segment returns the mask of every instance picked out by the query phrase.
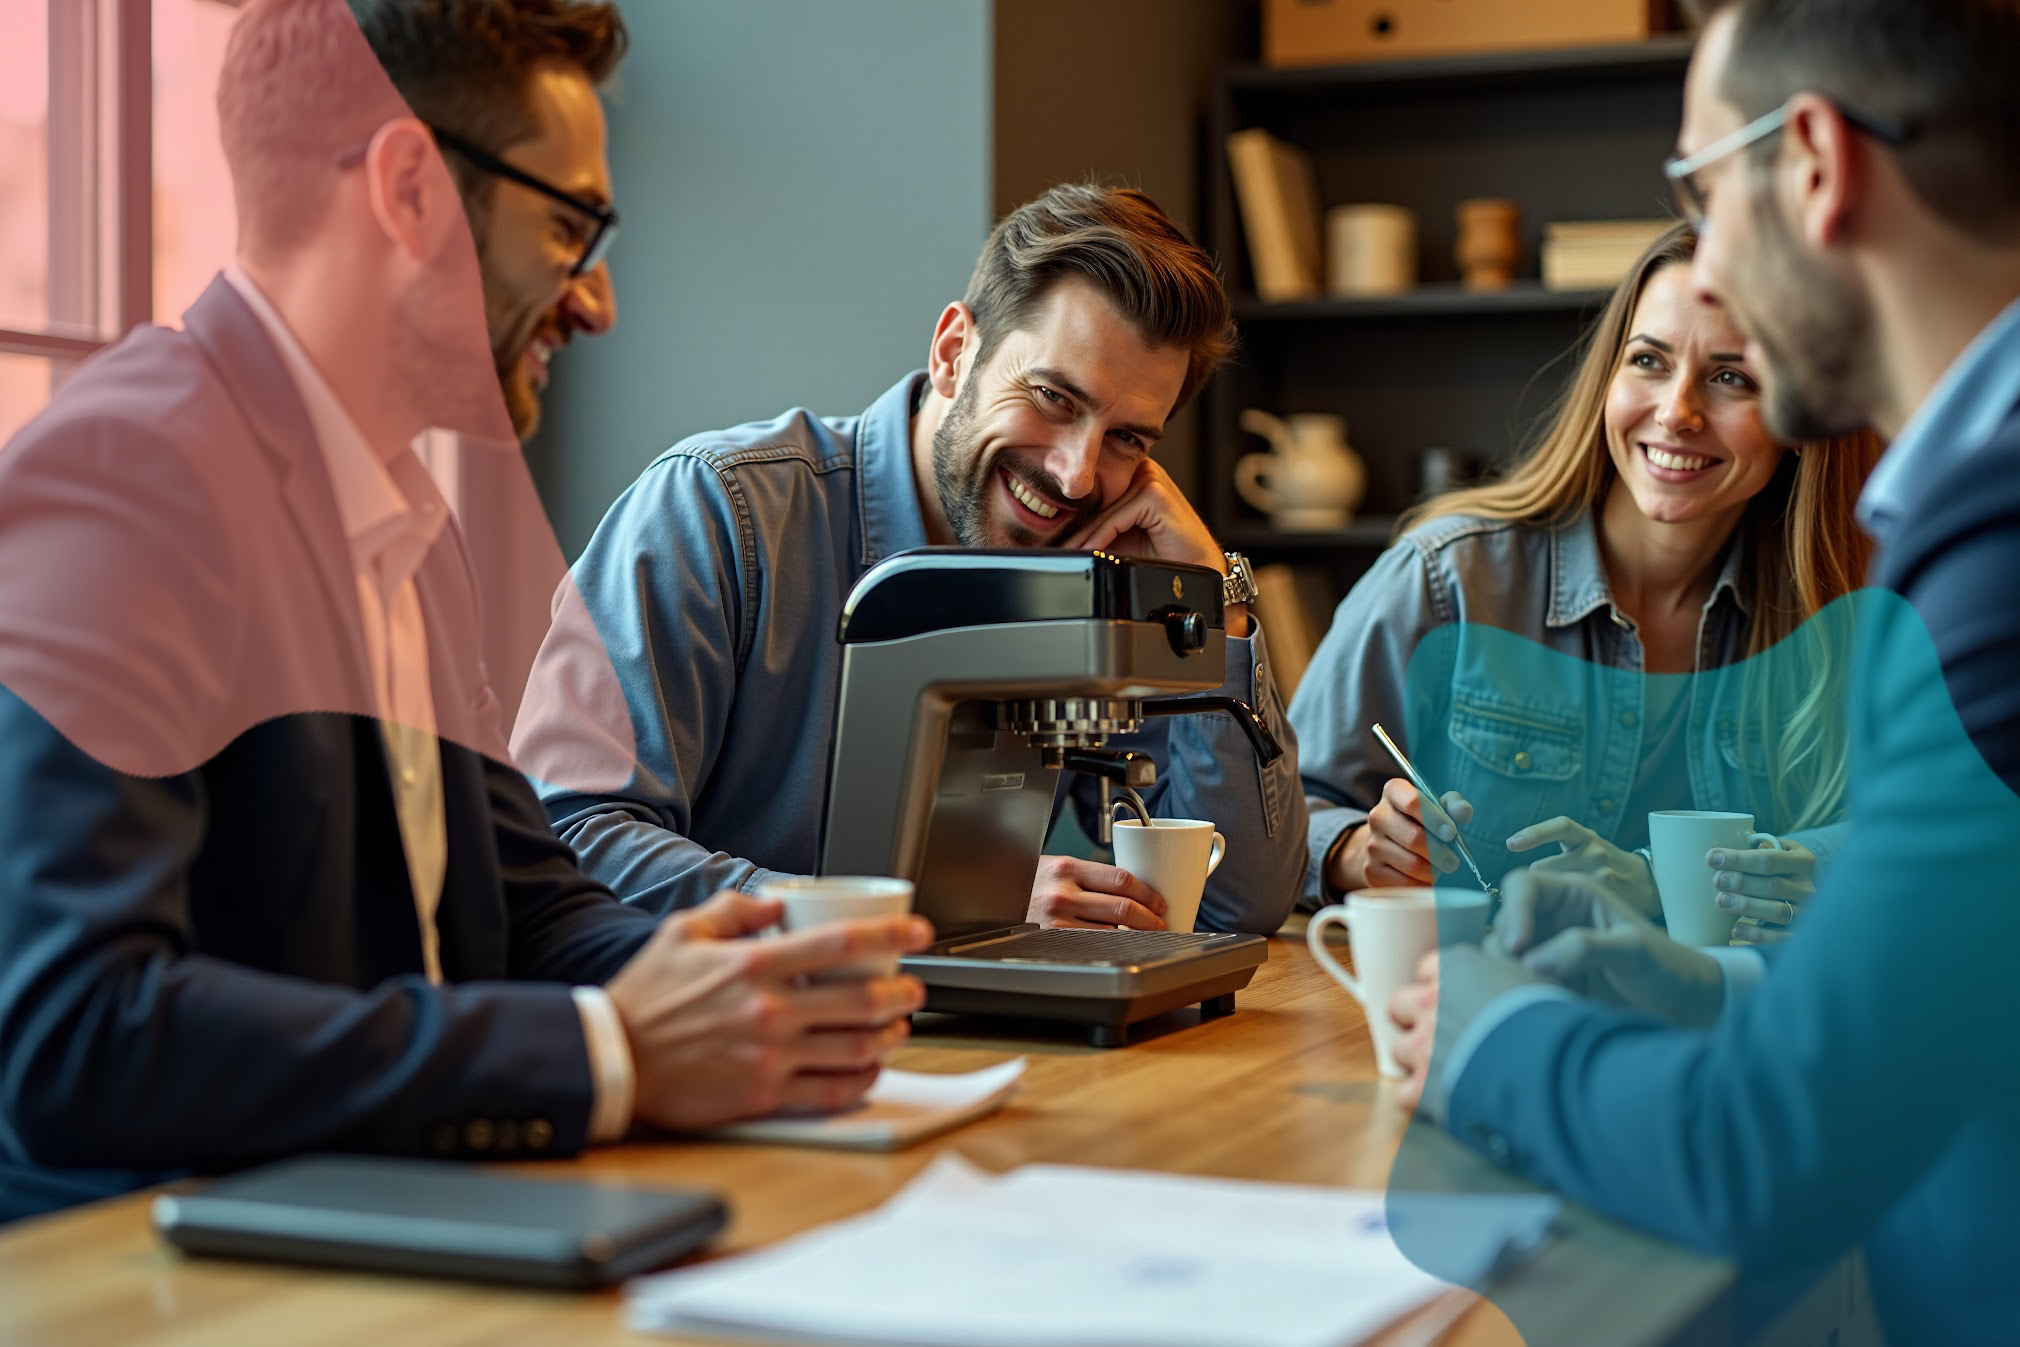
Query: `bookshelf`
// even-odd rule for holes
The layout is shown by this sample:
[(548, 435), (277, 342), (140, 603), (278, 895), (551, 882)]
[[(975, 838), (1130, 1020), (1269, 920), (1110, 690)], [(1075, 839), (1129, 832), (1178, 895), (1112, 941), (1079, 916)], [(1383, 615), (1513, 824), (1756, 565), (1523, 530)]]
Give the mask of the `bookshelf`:
[[(1216, 534), (1257, 560), (1322, 568), (1334, 602), (1389, 541), (1397, 514), (1416, 499), (1421, 449), (1451, 447), (1493, 462), (1517, 453), (1544, 417), (1568, 376), (1578, 335), (1606, 298), (1605, 291), (1547, 291), (1536, 278), (1543, 225), (1552, 220), (1646, 218), (1671, 214), (1671, 197), (1659, 166), (1674, 142), (1691, 40), (1667, 35), (1632, 45), (1376, 62), (1336, 68), (1232, 69), (1220, 77), (1211, 121), (1204, 217), (1206, 233), (1236, 296), (1242, 343), (1233, 365), (1207, 387), (1200, 409), (1199, 493)], [(1225, 151), (1229, 133), (1258, 126), (1312, 154), (1322, 208), (1357, 201), (1395, 202), (1416, 213), (1422, 284), (1397, 296), (1268, 303), (1256, 299)], [(1244, 454), (1267, 447), (1236, 424), (1247, 407), (1340, 413), (1368, 470), (1368, 494), (1352, 526), (1336, 534), (1281, 534), (1233, 491), (1233, 464)], [(1453, 255), (1456, 202), (1478, 196), (1508, 196), (1522, 203), (1524, 262), (1509, 290), (1474, 293), (1459, 286)]]

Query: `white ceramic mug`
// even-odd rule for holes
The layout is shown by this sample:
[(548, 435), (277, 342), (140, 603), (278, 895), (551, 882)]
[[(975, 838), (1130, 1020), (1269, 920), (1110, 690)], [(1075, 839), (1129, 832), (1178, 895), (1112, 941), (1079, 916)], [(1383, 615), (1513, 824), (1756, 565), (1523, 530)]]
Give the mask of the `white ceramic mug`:
[[(1362, 1004), (1381, 1075), (1399, 1079), (1403, 1074), (1392, 1056), (1394, 1029), (1387, 1006), (1395, 992), (1415, 979), (1417, 965), (1425, 954), (1442, 945), (1482, 940), (1488, 925), (1488, 896), (1482, 891), (1394, 887), (1359, 890), (1348, 894), (1345, 904), (1328, 907), (1314, 915), (1307, 929), (1308, 944), (1316, 960)], [(1355, 972), (1349, 973), (1336, 959), (1322, 937), (1333, 924), (1347, 928)]]
[(1190, 933), (1195, 925), (1206, 878), (1215, 871), (1225, 855), (1225, 839), (1209, 822), (1201, 820), (1153, 818), (1147, 823), (1134, 819), (1116, 821), (1110, 831), (1116, 865), (1156, 889), (1166, 902), (1165, 921), (1168, 930)]
[[(857, 876), (826, 877), (779, 877), (760, 884), (755, 893), (760, 898), (778, 900), (783, 906), (780, 929), (790, 932), (841, 920), (902, 916), (912, 911), (914, 888), (912, 882), (900, 878)], [(900, 957), (895, 951), (852, 961), (814, 976), (813, 981), (845, 981), (863, 978), (896, 976)]]
[(1654, 875), (1669, 936), (1683, 944), (1695, 946), (1723, 946), (1729, 943), (1738, 913), (1718, 907), (1715, 875), (1704, 859), (1710, 849), (1744, 850), (1762, 846), (1782, 848), (1776, 836), (1755, 830), (1752, 814), (1687, 810), (1651, 811), (1649, 822)]

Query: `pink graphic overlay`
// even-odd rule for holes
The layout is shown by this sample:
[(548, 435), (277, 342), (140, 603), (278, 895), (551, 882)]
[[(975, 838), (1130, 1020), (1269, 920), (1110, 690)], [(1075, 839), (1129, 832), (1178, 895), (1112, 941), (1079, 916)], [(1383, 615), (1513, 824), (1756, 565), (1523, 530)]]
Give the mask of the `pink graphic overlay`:
[[(506, 735), (551, 611), (582, 608), (522, 456), (493, 361), (478, 254), (449, 169), (372, 54), (341, 0), (255, 0), (238, 15), (227, 55), (204, 47), (203, 18), (156, 31), (180, 56), (156, 47), (157, 154), (183, 163), (181, 200), (156, 199), (155, 292), (194, 299), (178, 329), (144, 326), (81, 364), (0, 451), (0, 681), (101, 763), (156, 777), (191, 771), (253, 726), (284, 715), (327, 712), (383, 718), (386, 703), (375, 685), (340, 469), (328, 452), (331, 424), (348, 425), (415, 512), (449, 515), (415, 565), (435, 731), (443, 738), (507, 761)], [(44, 57), (9, 42), (0, 52), (0, 173), (24, 163), (34, 99), (11, 75)], [(610, 762), (582, 765), (590, 780), (631, 772), (631, 731), (611, 672), (597, 712)], [(36, 289), (21, 216), (12, 199), (0, 218), (7, 253), (0, 283)], [(9, 412), (50, 385), (42, 366), (24, 375), (0, 366)], [(205, 169), (204, 138), (221, 139), (227, 179)], [(215, 96), (194, 97), (190, 80), (214, 79)], [(218, 261), (236, 256), (233, 279), (213, 276)], [(45, 192), (36, 218), (55, 220)]]

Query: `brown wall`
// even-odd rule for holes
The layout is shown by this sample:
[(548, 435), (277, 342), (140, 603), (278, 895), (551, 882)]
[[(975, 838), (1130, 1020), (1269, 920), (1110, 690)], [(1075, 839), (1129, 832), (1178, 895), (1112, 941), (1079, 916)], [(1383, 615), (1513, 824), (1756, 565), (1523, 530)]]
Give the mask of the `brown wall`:
[[(1059, 181), (1091, 178), (1134, 186), (1150, 194), (1195, 237), (1201, 224), (1201, 153), (1214, 76), (1228, 62), (1253, 59), (1255, 8), (1253, 0), (996, 0), (994, 7), (994, 205), (996, 218)], [(1189, 410), (1171, 426), (1157, 456), (1195, 500), (1197, 444), (1193, 412)]]

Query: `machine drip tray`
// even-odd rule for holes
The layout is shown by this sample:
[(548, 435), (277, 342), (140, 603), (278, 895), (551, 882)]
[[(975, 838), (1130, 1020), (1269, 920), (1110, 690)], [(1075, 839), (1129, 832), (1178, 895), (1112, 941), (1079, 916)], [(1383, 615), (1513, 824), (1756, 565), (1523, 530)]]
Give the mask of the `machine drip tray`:
[(1026, 929), (946, 942), (929, 953), (906, 958), (902, 966), (927, 986), (927, 1011), (1021, 1017), (1086, 1025), (1096, 1047), (1121, 1046), (1134, 1022), (1198, 1003), (1207, 1018), (1233, 1011), (1235, 993), (1247, 985), (1268, 956), (1267, 939), (1251, 935), (1057, 929)]

